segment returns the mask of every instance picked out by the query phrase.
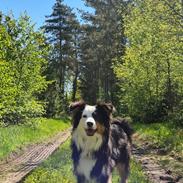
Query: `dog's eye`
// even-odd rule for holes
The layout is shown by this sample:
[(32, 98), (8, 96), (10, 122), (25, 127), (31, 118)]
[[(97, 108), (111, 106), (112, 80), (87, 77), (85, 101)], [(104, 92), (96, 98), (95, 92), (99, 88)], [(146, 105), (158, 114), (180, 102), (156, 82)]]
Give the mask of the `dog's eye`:
[(92, 115), (95, 119), (97, 115), (96, 112), (93, 112)]
[(86, 118), (87, 118), (87, 115), (84, 115), (81, 117)]

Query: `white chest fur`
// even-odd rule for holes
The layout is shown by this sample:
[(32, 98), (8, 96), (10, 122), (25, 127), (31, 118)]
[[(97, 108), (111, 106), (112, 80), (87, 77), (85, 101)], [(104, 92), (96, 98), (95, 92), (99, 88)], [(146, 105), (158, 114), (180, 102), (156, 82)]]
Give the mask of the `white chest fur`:
[(85, 179), (86, 177), (89, 181), (90, 179), (90, 175), (93, 168), (95, 166), (96, 160), (91, 158), (92, 157), (88, 156), (87, 157), (83, 154), (81, 154), (81, 159), (80, 157), (79, 163), (77, 168), (77, 172), (85, 176)]
[(84, 175), (86, 179), (92, 183), (96, 182), (95, 180), (91, 180), (90, 173), (91, 175), (92, 170), (96, 163), (96, 159), (92, 156), (93, 152), (98, 150), (101, 146), (102, 142), (102, 136), (96, 132), (94, 136), (87, 136), (86, 133), (80, 125), (79, 125), (77, 129), (73, 132), (72, 137), (72, 139), (75, 143), (78, 149), (82, 151), (81, 152), (79, 162), (77, 168), (76, 168), (78, 173)]

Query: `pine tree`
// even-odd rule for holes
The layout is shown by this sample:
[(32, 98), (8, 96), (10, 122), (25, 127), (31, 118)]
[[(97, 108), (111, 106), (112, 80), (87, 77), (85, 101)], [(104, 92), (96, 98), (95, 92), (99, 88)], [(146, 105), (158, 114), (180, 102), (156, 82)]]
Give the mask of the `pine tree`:
[[(99, 1), (95, 1), (85, 0), (87, 6), (94, 8), (95, 12), (94, 14), (87, 13), (83, 13), (83, 17), (88, 23), (84, 25), (84, 31), (82, 45), (82, 54), (83, 65), (82, 76), (83, 74), (82, 83), (82, 93), (84, 98), (88, 98), (89, 102), (95, 103), (97, 99), (107, 101), (112, 101), (115, 105), (119, 104), (115, 94), (118, 89), (117, 83), (117, 79), (112, 68), (114, 59), (124, 54), (124, 36), (121, 30), (123, 29), (123, 24), (120, 13), (120, 9), (124, 6), (126, 6), (126, 2), (120, 0), (110, 1), (112, 0)], [(90, 100), (87, 94), (91, 96)]]
[(71, 8), (63, 4), (63, 0), (57, 0), (53, 7), (53, 11), (51, 15), (47, 16), (46, 17), (44, 29), (48, 36), (48, 40), (52, 45), (52, 52), (50, 56), (48, 69), (47, 74), (48, 79), (53, 80), (53, 83), (49, 85), (48, 93), (47, 91), (46, 96), (48, 103), (48, 110), (51, 116), (56, 114), (52, 114), (54, 110), (58, 115), (61, 112), (66, 110), (67, 106), (67, 94), (66, 90), (67, 80), (69, 77), (70, 68), (72, 67), (75, 54), (74, 45), (75, 47), (74, 41), (74, 37), (78, 24), (76, 17), (72, 12)]

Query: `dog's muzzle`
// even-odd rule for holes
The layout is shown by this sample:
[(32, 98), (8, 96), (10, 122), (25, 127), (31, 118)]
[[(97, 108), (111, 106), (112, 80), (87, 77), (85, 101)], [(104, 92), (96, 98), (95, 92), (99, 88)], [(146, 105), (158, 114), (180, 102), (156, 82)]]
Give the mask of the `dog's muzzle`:
[(90, 117), (91, 118), (88, 118), (86, 122), (86, 126), (85, 130), (87, 135), (89, 136), (93, 136), (94, 135), (96, 131), (96, 127), (95, 120), (94, 119)]

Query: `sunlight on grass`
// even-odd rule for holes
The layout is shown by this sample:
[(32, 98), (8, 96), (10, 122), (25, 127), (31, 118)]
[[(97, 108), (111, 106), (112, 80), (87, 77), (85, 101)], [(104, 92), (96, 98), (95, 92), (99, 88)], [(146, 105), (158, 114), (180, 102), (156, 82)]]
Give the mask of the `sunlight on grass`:
[(60, 131), (65, 129), (69, 127), (71, 125), (70, 124), (67, 119), (60, 120), (58, 119), (47, 119), (43, 118), (41, 119), (37, 119), (33, 122), (30, 124), (25, 124), (12, 126), (4, 127), (0, 127), (0, 159), (1, 159), (6, 156), (13, 151), (16, 151), (17, 149), (29, 144), (40, 142), (51, 136), (52, 136)]
[[(72, 169), (71, 151), (69, 145), (70, 145), (70, 141), (69, 140), (61, 146), (55, 153), (44, 162), (43, 162), (41, 166), (34, 170), (32, 174), (27, 177), (24, 182), (25, 183), (76, 183), (75, 177), (73, 176)], [(129, 183), (148, 183), (144, 174), (139, 164), (132, 160), (131, 163), (131, 172), (129, 180)], [(117, 183), (119, 178), (116, 172), (114, 172), (113, 177), (113, 183)]]
[(135, 123), (134, 126), (135, 129), (141, 139), (147, 141), (154, 146), (156, 146), (164, 149), (170, 152), (171, 151), (177, 153), (182, 153), (183, 151), (183, 129), (179, 128), (167, 123), (159, 123), (149, 124)]

